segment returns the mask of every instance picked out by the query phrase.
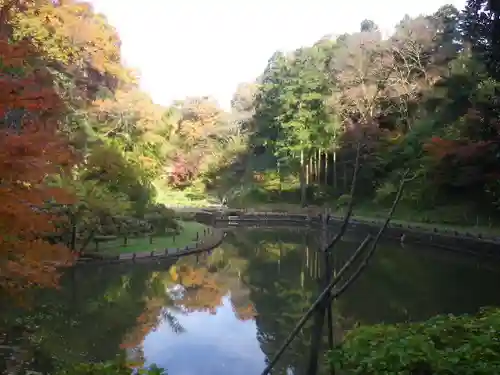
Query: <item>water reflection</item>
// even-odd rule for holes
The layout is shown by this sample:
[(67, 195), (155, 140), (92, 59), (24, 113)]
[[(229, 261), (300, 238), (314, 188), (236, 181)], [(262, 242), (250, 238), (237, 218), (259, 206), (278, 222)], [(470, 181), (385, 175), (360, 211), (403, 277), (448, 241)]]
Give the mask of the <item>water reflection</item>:
[[(316, 250), (326, 240), (325, 234), (301, 231), (238, 229), (228, 235), (223, 245), (211, 253), (183, 258), (174, 264), (162, 262), (75, 267), (64, 276), (61, 290), (36, 293), (32, 297), (32, 310), (8, 308), (2, 303), (0, 341), (1, 371), (14, 373), (22, 368), (52, 373), (56, 362), (106, 361), (121, 353), (140, 365), (155, 363), (167, 369), (170, 375), (195, 374), (259, 374), (266, 365), (266, 359), (273, 356), (301, 316), (319, 293), (325, 269), (323, 258)], [(410, 247), (401, 248), (398, 243), (382, 244), (370, 266), (349, 291), (333, 304), (334, 336), (338, 342), (346, 331), (356, 323), (367, 324), (425, 319), (436, 314), (474, 312), (480, 306), (500, 304), (500, 296), (494, 289), (500, 281), (500, 267), (438, 250)], [(311, 319), (277, 364), (274, 374), (305, 374), (309, 365), (308, 357), (313, 339)], [(352, 232), (338, 247), (333, 255), (334, 271), (339, 269), (355, 248), (360, 236)], [(320, 344), (323, 348), (327, 345), (325, 324)], [(327, 373), (327, 369), (321, 364), (319, 374)]]
[(244, 375), (255, 375), (261, 372), (265, 362), (265, 357), (256, 338), (257, 327), (255, 321), (251, 320), (242, 321), (235, 315), (233, 305), (230, 297), (224, 297), (221, 304), (213, 315), (202, 312), (194, 312), (184, 317), (178, 318), (186, 330), (185, 334), (174, 336), (168, 326), (164, 324), (160, 325), (157, 330), (146, 336), (143, 345), (143, 349), (146, 354), (146, 364), (156, 363), (161, 367), (168, 368), (169, 374), (207, 374), (236, 373)]

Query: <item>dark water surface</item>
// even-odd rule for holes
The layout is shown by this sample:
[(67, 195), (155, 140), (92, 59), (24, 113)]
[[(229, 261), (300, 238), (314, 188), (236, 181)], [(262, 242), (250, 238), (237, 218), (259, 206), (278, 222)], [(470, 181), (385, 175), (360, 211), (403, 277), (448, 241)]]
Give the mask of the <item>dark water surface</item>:
[[(0, 347), (0, 372), (5, 373), (20, 368), (51, 372), (55, 361), (78, 362), (111, 360), (118, 354), (124, 354), (141, 365), (156, 364), (166, 369), (169, 375), (260, 375), (266, 364), (266, 359), (273, 356), (302, 315), (319, 293), (319, 285), (324, 272), (323, 257), (316, 251), (325, 234), (317, 232), (252, 229), (239, 229), (230, 233), (221, 247), (207, 254), (182, 258), (175, 263), (151, 262), (141, 264), (89, 265), (75, 267), (64, 276), (61, 290), (37, 293), (30, 310), (1, 306)], [(472, 313), (482, 306), (500, 306), (500, 264), (434, 249), (408, 246), (403, 247), (398, 243), (381, 243), (368, 268), (356, 282), (333, 306), (335, 324), (333, 337), (340, 342), (344, 333), (356, 323), (367, 324), (424, 320), (439, 313)], [(274, 374), (305, 374), (312, 337), (310, 320), (279, 362)], [(352, 234), (335, 250), (334, 267), (337, 272), (362, 239)], [(319, 374), (328, 373), (321, 364)]]

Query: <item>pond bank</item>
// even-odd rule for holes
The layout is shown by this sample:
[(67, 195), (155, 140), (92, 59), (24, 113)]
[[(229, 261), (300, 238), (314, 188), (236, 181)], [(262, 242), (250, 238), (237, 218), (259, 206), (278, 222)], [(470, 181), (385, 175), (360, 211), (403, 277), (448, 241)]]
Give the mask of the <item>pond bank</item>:
[[(385, 232), (383, 237), (405, 243), (413, 243), (433, 246), (447, 250), (458, 251), (476, 255), (500, 257), (500, 237), (488, 235), (480, 233), (464, 232), (414, 224), (403, 224), (399, 222), (391, 222)], [(244, 210), (226, 208), (217, 210), (200, 210), (195, 214), (198, 220), (222, 227), (237, 225), (260, 225), (264, 224), (269, 226), (276, 225), (302, 226), (313, 225), (325, 225), (324, 216), (317, 214), (295, 214), (284, 212), (255, 212)], [(366, 219), (352, 218), (350, 222), (349, 230), (361, 231), (375, 234), (382, 223), (381, 219)], [(343, 222), (343, 218), (339, 216), (329, 216), (328, 226), (336, 226)]]
[(78, 261), (79, 263), (129, 261), (135, 262), (143, 259), (147, 260), (153, 258), (157, 259), (164, 258), (175, 258), (196, 253), (210, 250), (220, 245), (224, 239), (225, 231), (219, 228), (205, 227), (207, 228), (203, 235), (197, 237), (192, 239), (192, 242), (184, 246), (169, 247), (147, 251), (133, 251), (118, 253), (85, 253)]
[(126, 235), (116, 236), (111, 240), (106, 241), (102, 243), (96, 242), (94, 247), (87, 250), (87, 252), (97, 253), (116, 254), (151, 251), (168, 248), (182, 248), (197, 241), (202, 237), (206, 235), (210, 228), (204, 224), (194, 221), (189, 221), (179, 220), (180, 229), (177, 233), (173, 232), (171, 233), (157, 234), (151, 233), (138, 236)]

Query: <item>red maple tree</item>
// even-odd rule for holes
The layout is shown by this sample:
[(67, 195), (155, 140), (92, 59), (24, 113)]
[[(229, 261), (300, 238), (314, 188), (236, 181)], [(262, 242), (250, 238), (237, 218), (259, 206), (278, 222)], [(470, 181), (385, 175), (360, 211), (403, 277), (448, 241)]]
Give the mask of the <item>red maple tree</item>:
[(69, 203), (72, 197), (62, 189), (49, 186), (46, 181), (49, 176), (69, 170), (76, 161), (66, 140), (58, 131), (58, 118), (63, 105), (53, 88), (53, 84), (47, 71), (37, 64), (36, 55), (28, 42), (13, 44), (5, 38), (0, 38), (0, 54), (1, 58), (0, 73), (0, 287), (16, 288), (34, 285), (55, 286), (57, 279), (57, 266), (71, 263), (72, 257), (71, 252), (65, 246), (50, 243), (46, 236), (57, 232), (61, 217), (45, 207), (48, 202)]

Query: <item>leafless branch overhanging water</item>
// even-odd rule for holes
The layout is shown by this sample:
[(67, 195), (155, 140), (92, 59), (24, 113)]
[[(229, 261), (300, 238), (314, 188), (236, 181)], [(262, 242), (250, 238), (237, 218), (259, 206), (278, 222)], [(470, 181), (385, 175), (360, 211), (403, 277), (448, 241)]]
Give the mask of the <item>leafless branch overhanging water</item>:
[(333, 288), (341, 279), (350, 266), (361, 254), (371, 240), (372, 236), (368, 235), (363, 241), (349, 260), (342, 268), (337, 275), (328, 285), (313, 303), (307, 311), (302, 317), (292, 331), (288, 336), (278, 352), (268, 364), (262, 373), (262, 375), (268, 375), (273, 367), (304, 325), (316, 309), (322, 302), (325, 297), (329, 296), (330, 292)]
[(368, 253), (362, 263), (344, 285), (332, 293), (332, 289), (337, 285), (347, 271), (361, 255), (363, 251), (371, 240), (372, 236), (368, 235), (363, 241), (350, 258), (344, 265), (336, 276), (330, 281), (328, 285), (313, 303), (294, 328), (276, 354), (260, 375), (268, 375), (281, 356), (317, 308), (323, 305), (325, 297), (330, 302), (339, 296), (348, 289), (359, 276), (364, 268), (368, 265), (368, 262), (375, 252), (377, 244), (387, 227), (394, 213), (403, 191), (405, 183), (408, 181), (407, 177), (409, 173), (409, 168), (403, 174), (400, 185), (390, 210), (386, 219), (376, 236)]
[(400, 199), (405, 185), (410, 179), (406, 179), (410, 170), (408, 168), (404, 173), (401, 180), (397, 193), (387, 217), (383, 225), (378, 232), (372, 244), (370, 249), (362, 262), (355, 272), (351, 276), (342, 287), (336, 290), (329, 296), (330, 302), (334, 299), (339, 297), (359, 276), (364, 268), (367, 266), (370, 259), (374, 254), (379, 240), (388, 226), (391, 219), (394, 214), (395, 210)]

